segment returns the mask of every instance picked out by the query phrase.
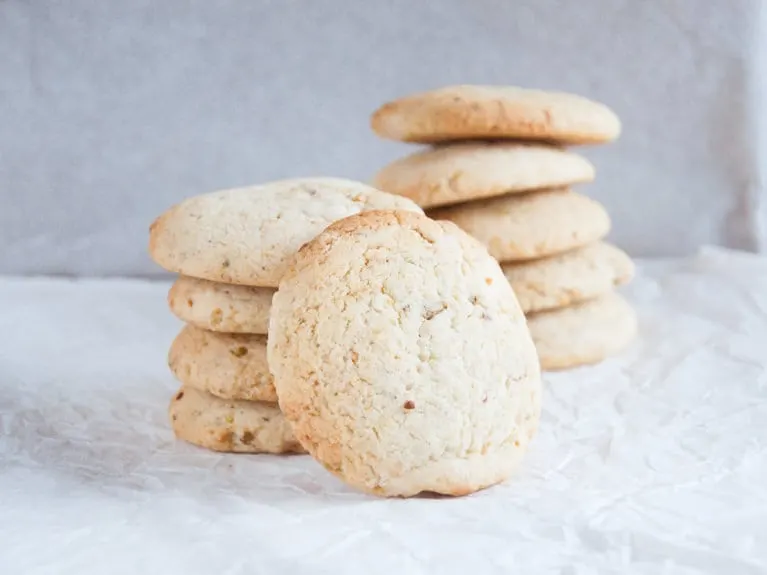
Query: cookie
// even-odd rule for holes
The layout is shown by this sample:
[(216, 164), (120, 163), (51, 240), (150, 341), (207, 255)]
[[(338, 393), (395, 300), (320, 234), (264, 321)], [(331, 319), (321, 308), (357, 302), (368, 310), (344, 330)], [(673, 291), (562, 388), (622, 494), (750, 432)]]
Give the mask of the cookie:
[(277, 405), (272, 403), (229, 400), (219, 398), (200, 390), (183, 386), (170, 402), (169, 415), (174, 433), (180, 439), (201, 447), (220, 452), (255, 453), (306, 453), (295, 439), (290, 426)]
[(479, 139), (484, 140), (505, 138), (555, 142), (566, 144), (596, 144), (615, 140), (621, 133), (621, 123), (617, 115), (604, 104), (570, 93), (537, 90), (506, 86), (458, 85), (410, 95), (385, 104), (371, 115), (371, 129), (382, 138), (407, 142), (426, 143)]
[(190, 198), (171, 208), (154, 221), (150, 228), (149, 252), (154, 261), (166, 270), (193, 277), (224, 283), (268, 287), (277, 287), (293, 256), (300, 246), (311, 239), (331, 223), (346, 216), (373, 209), (400, 209), (421, 212), (417, 205), (405, 198), (385, 193), (357, 182), (335, 178), (301, 178), (273, 182), (264, 185), (218, 191)]
[(616, 286), (624, 284), (633, 278), (635, 271), (634, 263), (626, 253), (613, 245), (603, 242), (598, 242), (554, 256), (523, 262), (502, 264), (502, 268), (517, 297), (524, 312), (528, 313), (567, 306), (608, 293)]
[(465, 143), (427, 149), (395, 161), (378, 172), (373, 181), (373, 185), (382, 190), (410, 198), (424, 208), (457, 203), (522, 191), (554, 187), (593, 180), (595, 175), (594, 166), (585, 158), (569, 151), (551, 146), (514, 143)]
[(568, 307), (528, 315), (528, 324), (540, 358), (542, 369), (548, 371), (560, 370), (588, 364), (595, 364), (620, 351), (630, 343), (637, 331), (637, 320), (636, 313), (626, 300), (616, 293), (612, 292), (601, 297)]
[(277, 396), (267, 362), (266, 351), (267, 337), (262, 335), (217, 333), (186, 325), (172, 343), (168, 356), (168, 364), (175, 377), (186, 386), (207, 392), (224, 399), (276, 402)]
[(611, 226), (609, 215), (601, 204), (587, 197), (567, 189), (555, 189), (522, 194), (515, 194), (434, 210), (429, 215), (435, 219), (451, 221), (486, 245), (491, 255), (502, 262), (525, 260), (558, 254), (599, 240), (606, 236)]
[(168, 303), (171, 310), (178, 318), (185, 322), (207, 330), (230, 333), (266, 334), (268, 329), (269, 313), (274, 289), (226, 284), (194, 278), (182, 275), (177, 278), (168, 294)]
[(416, 213), (376, 211), (355, 215), (332, 225), (301, 249), (291, 270), (283, 279), (273, 301), (268, 354), (281, 408), (292, 425), (298, 441), (331, 472), (359, 490), (384, 496), (411, 496), (424, 491), (460, 496), (506, 480), (517, 466), (538, 426), (541, 392), (539, 363), (522, 311), (499, 266), (482, 245), (449, 223), (438, 223)]

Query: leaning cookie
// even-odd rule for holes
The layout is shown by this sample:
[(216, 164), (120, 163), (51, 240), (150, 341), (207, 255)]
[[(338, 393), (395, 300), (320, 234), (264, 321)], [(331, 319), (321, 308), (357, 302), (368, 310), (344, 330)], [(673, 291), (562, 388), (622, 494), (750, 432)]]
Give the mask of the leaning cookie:
[(311, 239), (331, 223), (346, 216), (373, 209), (401, 209), (423, 213), (411, 200), (382, 192), (358, 182), (336, 178), (304, 178), (278, 181), (258, 186), (217, 191), (190, 198), (172, 207), (154, 221), (150, 228), (149, 252), (154, 261), (166, 270), (184, 275), (223, 283), (276, 288), (298, 248)]
[(617, 115), (605, 105), (575, 94), (528, 89), (510, 86), (457, 85), (410, 95), (384, 104), (371, 116), (371, 128), (381, 137), (400, 141), (427, 143), (468, 140), (515, 139), (555, 142), (566, 144), (592, 144), (612, 141), (620, 135), (621, 123)]
[(204, 391), (225, 399), (277, 402), (277, 398), (272, 377), (269, 371), (266, 354), (266, 335), (254, 335), (216, 333), (188, 325), (182, 329), (173, 342), (168, 355), (169, 367), (176, 378), (188, 387)]
[(267, 334), (269, 314), (274, 289), (226, 284), (194, 278), (182, 275), (177, 278), (168, 294), (168, 303), (171, 310), (182, 321), (207, 330), (231, 333)]
[(527, 260), (561, 253), (599, 240), (606, 236), (611, 226), (609, 215), (601, 204), (592, 199), (567, 189), (554, 189), (522, 194), (512, 194), (490, 199), (433, 210), (428, 214), (434, 219), (451, 221), (486, 245), (491, 255), (501, 262)]
[(462, 496), (505, 480), (515, 471), (536, 431), (540, 413), (541, 386), (539, 364), (522, 311), (499, 266), (481, 244), (448, 222), (436, 222), (412, 212), (374, 212), (355, 215), (333, 224), (301, 249), (274, 297), (267, 354), (281, 406), (300, 443), (331, 472), (359, 490), (385, 496), (410, 496), (426, 491)]
[(612, 293), (568, 307), (528, 315), (528, 324), (540, 358), (542, 370), (553, 371), (597, 363), (619, 352), (631, 342), (637, 332), (637, 321), (636, 312), (618, 293)]
[(182, 387), (172, 400), (169, 407), (169, 415), (175, 435), (180, 439), (201, 447), (216, 451), (244, 453), (301, 453), (305, 452), (299, 443), (295, 440), (290, 427), (276, 404), (221, 399), (193, 388)]
[(509, 193), (555, 187), (594, 180), (595, 168), (587, 159), (572, 152), (551, 146), (514, 143), (463, 143), (423, 150), (395, 161), (379, 171), (373, 181), (374, 186), (385, 191), (410, 198), (422, 207), (428, 208), (497, 196)]
[(634, 264), (628, 255), (618, 248), (605, 242), (598, 242), (554, 256), (516, 263), (510, 262), (502, 264), (502, 268), (514, 291), (524, 312), (527, 313), (563, 307), (608, 293), (615, 287), (626, 283), (633, 278), (635, 271)]

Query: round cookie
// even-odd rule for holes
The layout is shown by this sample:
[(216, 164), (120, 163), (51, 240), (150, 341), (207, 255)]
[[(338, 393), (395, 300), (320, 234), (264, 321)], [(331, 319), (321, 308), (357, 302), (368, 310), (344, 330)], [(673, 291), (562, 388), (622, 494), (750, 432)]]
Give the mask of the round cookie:
[(346, 216), (373, 209), (398, 209), (422, 212), (411, 200), (382, 192), (358, 182), (336, 178), (300, 178), (278, 181), (258, 186), (217, 191), (187, 199), (169, 209), (152, 223), (150, 230), (149, 252), (154, 261), (166, 270), (193, 277), (224, 283), (268, 287), (276, 287), (298, 248), (311, 239), (331, 223)]
[(558, 254), (602, 239), (610, 231), (611, 223), (608, 213), (601, 204), (585, 196), (566, 189), (555, 189), (522, 194), (515, 194), (434, 210), (429, 215), (435, 219), (451, 221), (486, 245), (491, 255), (502, 262), (525, 260)]
[(371, 127), (375, 133), (384, 138), (406, 142), (429, 143), (478, 139), (483, 140), (506, 138), (555, 142), (566, 144), (592, 144), (612, 141), (620, 135), (621, 123), (617, 115), (605, 105), (575, 94), (537, 90), (507, 86), (457, 85), (411, 95), (386, 103), (371, 115)]
[(267, 362), (266, 349), (267, 337), (263, 335), (217, 333), (186, 325), (173, 341), (168, 356), (168, 364), (175, 377), (187, 387), (205, 391), (221, 398), (256, 401), (277, 402), (277, 396)]
[(267, 334), (269, 315), (274, 289), (226, 284), (181, 275), (177, 278), (168, 294), (168, 303), (171, 310), (182, 321), (207, 330), (230, 333)]
[(528, 315), (528, 324), (540, 358), (542, 369), (546, 371), (559, 370), (597, 363), (620, 351), (630, 343), (637, 331), (637, 319), (635, 311), (621, 296), (614, 292), (572, 306)]
[(178, 438), (198, 446), (221, 452), (254, 453), (306, 453), (295, 439), (290, 426), (276, 404), (233, 400), (225, 400), (199, 390), (183, 386), (170, 402), (169, 415), (174, 433)]
[(551, 146), (514, 143), (464, 143), (423, 150), (395, 161), (377, 172), (372, 185), (382, 190), (409, 198), (424, 208), (439, 206), (502, 195), (507, 193), (554, 187), (593, 180), (595, 175), (594, 166), (585, 158), (571, 152)]
[(626, 253), (613, 245), (603, 242), (597, 242), (583, 247), (554, 256), (517, 263), (503, 263), (502, 268), (517, 297), (524, 312), (527, 313), (562, 307), (590, 299), (609, 292), (616, 286), (624, 284), (633, 278), (635, 271), (634, 263)]
[(539, 363), (522, 311), (498, 264), (479, 243), (448, 222), (439, 223), (412, 212), (367, 212), (335, 223), (301, 249), (274, 297), (267, 352), (281, 408), (292, 425), (298, 441), (331, 472), (361, 491), (386, 496), (411, 496), (423, 491), (454, 495), (467, 494), (507, 479), (517, 466), (537, 428), (540, 412), (541, 388)]

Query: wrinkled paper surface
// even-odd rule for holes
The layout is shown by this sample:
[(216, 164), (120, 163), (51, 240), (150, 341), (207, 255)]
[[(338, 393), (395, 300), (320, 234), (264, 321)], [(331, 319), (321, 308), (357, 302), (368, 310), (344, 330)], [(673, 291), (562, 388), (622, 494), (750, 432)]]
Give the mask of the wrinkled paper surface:
[(640, 263), (639, 277), (623, 291), (639, 309), (641, 337), (623, 355), (598, 366), (545, 376), (544, 410), (540, 431), (516, 477), (502, 485), (461, 499), (380, 500), (350, 490), (308, 457), (217, 455), (174, 440), (167, 421), (166, 406), (177, 386), (166, 366), (166, 352), (180, 325), (164, 304), (168, 284), (126, 280), (0, 279), (0, 569), (2, 573), (116, 574), (363, 573), (765, 573), (767, 564), (767, 261), (751, 255), (708, 249), (691, 259)]

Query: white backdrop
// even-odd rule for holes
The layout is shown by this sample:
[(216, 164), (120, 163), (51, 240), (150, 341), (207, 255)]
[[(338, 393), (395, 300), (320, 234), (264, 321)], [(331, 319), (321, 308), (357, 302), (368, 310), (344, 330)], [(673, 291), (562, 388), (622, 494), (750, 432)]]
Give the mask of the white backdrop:
[(623, 117), (624, 135), (611, 147), (583, 149), (598, 167), (597, 182), (579, 189), (605, 202), (614, 219), (612, 239), (635, 255), (681, 255), (710, 243), (754, 250), (765, 249), (767, 136), (764, 44), (767, 16), (760, 0), (734, 0), (726, 3), (674, 0), (568, 2), (564, 0), (456, 0), (429, 3), (398, 0), (371, 2), (297, 0), (289, 2), (134, 1), (129, 2), (0, 0), (0, 273), (41, 273), (151, 275), (160, 273), (146, 255), (147, 228), (154, 217), (182, 197), (215, 189), (292, 176), (335, 175), (367, 180), (383, 164), (411, 148), (377, 139), (368, 128), (368, 116), (382, 101), (410, 92), (452, 83), (499, 83), (576, 91), (608, 103)]

